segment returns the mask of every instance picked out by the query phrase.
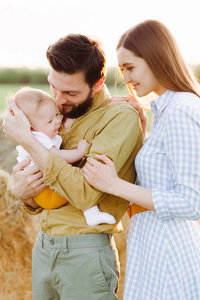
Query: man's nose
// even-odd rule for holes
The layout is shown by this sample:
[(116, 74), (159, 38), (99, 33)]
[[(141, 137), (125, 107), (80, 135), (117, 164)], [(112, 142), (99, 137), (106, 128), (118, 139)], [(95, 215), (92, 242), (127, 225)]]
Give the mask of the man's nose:
[(56, 103), (58, 106), (66, 103), (67, 102), (66, 95), (65, 97), (64, 93), (60, 92), (57, 92), (56, 99)]

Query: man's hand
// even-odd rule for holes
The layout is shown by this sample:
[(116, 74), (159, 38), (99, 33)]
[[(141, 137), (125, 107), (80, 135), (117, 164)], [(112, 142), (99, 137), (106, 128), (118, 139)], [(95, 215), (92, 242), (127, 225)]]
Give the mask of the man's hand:
[[(42, 172), (45, 170), (46, 161), (48, 154), (49, 156), (49, 151), (40, 143), (35, 138), (31, 131), (31, 127), (29, 122), (27, 118), (23, 112), (18, 108), (15, 102), (11, 99), (8, 100), (9, 108), (7, 108), (5, 118), (3, 124), (3, 130), (5, 134), (6, 138), (17, 144), (20, 144), (30, 155), (32, 159)], [(34, 179), (38, 179), (38, 176), (42, 177), (40, 171), (37, 175), (38, 169), (35, 169), (34, 175)], [(29, 180), (29, 185), (32, 185), (32, 180)], [(35, 184), (31, 186), (35, 189)], [(28, 173), (24, 172), (26, 173), (21, 175), (25, 175)], [(18, 191), (18, 188), (15, 190)], [(31, 173), (32, 175), (32, 170)]]
[(13, 194), (23, 202), (26, 203), (26, 201), (36, 195), (42, 191), (46, 188), (46, 186), (43, 181), (43, 173), (39, 170), (37, 166), (32, 167), (24, 169), (30, 162), (29, 158), (16, 165), (13, 169), (14, 180), (14, 184), (12, 190)]
[(30, 128), (30, 124), (27, 118), (21, 110), (17, 107), (16, 103), (12, 99), (8, 99), (8, 101), (9, 107), (6, 109), (5, 118), (2, 125), (3, 125), (3, 130), (6, 138), (10, 140), (16, 144), (20, 144), (23, 145), (23, 143), (31, 133)]

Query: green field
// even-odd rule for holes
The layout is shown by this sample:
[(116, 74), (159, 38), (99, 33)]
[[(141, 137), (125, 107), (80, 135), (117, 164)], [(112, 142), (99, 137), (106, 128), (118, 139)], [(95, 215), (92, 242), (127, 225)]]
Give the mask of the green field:
[[(0, 84), (0, 112), (4, 112), (5, 109), (7, 105), (7, 103), (6, 99), (11, 95), (17, 92), (17, 90), (19, 90), (22, 85), (20, 84)], [(125, 87), (121, 86), (116, 88), (113, 86), (108, 86), (109, 91), (111, 95), (128, 95), (129, 93)], [(41, 89), (47, 92), (47, 93), (51, 93), (50, 88), (48, 84), (41, 84), (39, 85), (35, 84), (33, 85), (28, 85), (31, 87)], [(150, 131), (150, 128), (152, 120), (151, 113), (147, 112), (148, 118), (148, 126), (147, 131)]]

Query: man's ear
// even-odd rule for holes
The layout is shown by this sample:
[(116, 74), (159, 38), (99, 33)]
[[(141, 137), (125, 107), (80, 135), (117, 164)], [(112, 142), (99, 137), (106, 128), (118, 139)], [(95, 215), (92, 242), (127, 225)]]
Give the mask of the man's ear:
[(94, 85), (92, 89), (93, 93), (94, 94), (98, 92), (99, 92), (103, 85), (105, 80), (105, 76), (102, 76)]

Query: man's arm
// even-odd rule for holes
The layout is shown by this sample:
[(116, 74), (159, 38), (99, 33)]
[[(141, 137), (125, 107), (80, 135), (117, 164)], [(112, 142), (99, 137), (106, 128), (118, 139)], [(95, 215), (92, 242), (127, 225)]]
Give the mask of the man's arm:
[[(82, 210), (92, 206), (101, 201), (106, 195), (90, 186), (86, 181), (80, 168), (74, 167), (63, 161), (64, 160), (50, 153), (35, 139), (30, 130), (30, 124), (25, 116), (17, 107), (13, 101), (9, 105), (11, 110), (14, 112), (14, 117), (8, 110), (3, 126), (6, 137), (16, 143), (20, 143), (30, 155), (44, 175), (44, 181), (51, 189), (67, 199), (74, 206)], [(115, 163), (118, 173), (135, 150), (134, 157), (142, 144), (142, 132), (137, 112), (136, 112), (124, 103), (119, 105), (116, 114), (116, 109), (110, 107), (107, 112), (109, 118), (104, 125), (95, 135), (88, 156), (95, 157), (95, 154), (105, 154)], [(84, 138), (90, 142), (89, 137), (85, 136)]]
[[(85, 137), (91, 145), (88, 156), (95, 157), (95, 154), (106, 154), (115, 164), (120, 177), (124, 177), (129, 170), (134, 161), (136, 155), (142, 145), (143, 139), (141, 126), (137, 112), (132, 109), (128, 104), (124, 103), (119, 106), (118, 110), (116, 108), (110, 108), (107, 112), (107, 116), (103, 115), (104, 121), (101, 117), (101, 122), (96, 122), (96, 126), (94, 130), (95, 135), (94, 138), (92, 132), (92, 138), (86, 135)], [(103, 200), (106, 194), (99, 191), (89, 185), (84, 178), (81, 169), (70, 165), (66, 163), (61, 159), (52, 154), (50, 154), (47, 159), (47, 163), (44, 175), (44, 181), (50, 188), (65, 198), (74, 206), (82, 210), (92, 206)], [(133, 173), (133, 168), (131, 168), (131, 169)]]
[[(9, 103), (9, 110), (7, 110), (6, 116), (4, 122), (3, 121), (4, 132), (7, 138), (14, 142), (14, 143), (19, 144), (28, 152), (35, 163), (42, 172), (44, 172), (47, 156), (49, 155), (49, 151), (36, 139), (31, 132), (30, 128), (30, 124), (28, 120), (21, 110), (16, 106), (15, 102), (11, 100)], [(83, 158), (85, 150), (89, 145), (86, 140), (80, 140), (77, 149), (71, 150), (59, 150), (55, 148), (56, 147), (51, 148), (51, 152), (59, 156), (65, 160), (69, 163), (73, 163)]]
[(44, 172), (47, 156), (49, 155), (49, 151), (42, 146), (35, 138), (31, 132), (30, 128), (30, 124), (28, 120), (21, 110), (19, 109), (13, 100), (9, 99), (9, 107), (6, 111), (5, 119), (4, 120), (3, 125), (4, 131), (6, 138), (7, 138), (16, 144), (19, 144), (28, 152), (35, 163), (42, 172)]

